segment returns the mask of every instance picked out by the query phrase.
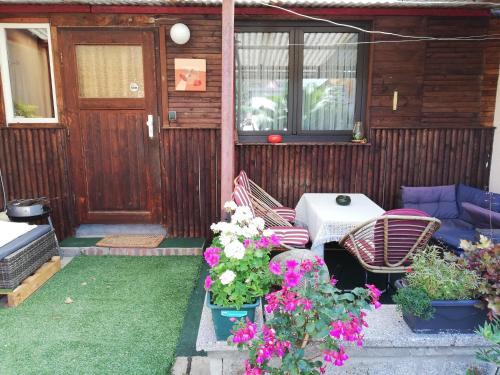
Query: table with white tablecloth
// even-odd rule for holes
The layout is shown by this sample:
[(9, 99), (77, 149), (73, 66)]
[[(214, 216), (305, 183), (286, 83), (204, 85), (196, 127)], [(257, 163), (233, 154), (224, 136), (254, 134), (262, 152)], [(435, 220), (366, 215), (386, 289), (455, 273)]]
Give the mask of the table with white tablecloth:
[(304, 227), (308, 229), (312, 244), (311, 250), (316, 254), (322, 257), (324, 256), (324, 245), (329, 242), (338, 241), (341, 239), (353, 229), (364, 222), (380, 216), (385, 212), (382, 208), (363, 194), (342, 194), (351, 197), (351, 203), (346, 206), (342, 206), (336, 203), (336, 197), (341, 194), (333, 193), (307, 193), (302, 195), (296, 207), (296, 225)]

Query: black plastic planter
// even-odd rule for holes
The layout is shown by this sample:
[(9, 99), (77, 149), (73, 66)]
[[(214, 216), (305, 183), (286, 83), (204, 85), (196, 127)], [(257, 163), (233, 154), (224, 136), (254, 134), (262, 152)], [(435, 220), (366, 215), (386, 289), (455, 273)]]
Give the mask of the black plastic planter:
[[(487, 315), (487, 310), (479, 300), (434, 300), (431, 303), (435, 311), (431, 319), (425, 320), (408, 313), (403, 313), (403, 318), (413, 332), (418, 333), (474, 333), (475, 330), (486, 321)], [(394, 285), (399, 289), (405, 287), (401, 280), (397, 280)]]
[(478, 327), (484, 323), (487, 317), (487, 309), (482, 306), (480, 300), (456, 300), (454, 301), (436, 300), (431, 302), (435, 310), (433, 318), (426, 320), (422, 319), (411, 314), (407, 314), (403, 313), (403, 318), (413, 332), (418, 333), (473, 333)]

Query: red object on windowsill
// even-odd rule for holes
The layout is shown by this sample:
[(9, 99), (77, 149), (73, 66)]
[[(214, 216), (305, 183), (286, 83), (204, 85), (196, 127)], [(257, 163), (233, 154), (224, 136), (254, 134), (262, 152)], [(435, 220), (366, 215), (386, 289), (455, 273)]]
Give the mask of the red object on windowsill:
[(272, 134), (267, 137), (268, 142), (271, 143), (275, 144), (277, 143), (281, 143), (283, 139), (282, 135), (276, 134)]

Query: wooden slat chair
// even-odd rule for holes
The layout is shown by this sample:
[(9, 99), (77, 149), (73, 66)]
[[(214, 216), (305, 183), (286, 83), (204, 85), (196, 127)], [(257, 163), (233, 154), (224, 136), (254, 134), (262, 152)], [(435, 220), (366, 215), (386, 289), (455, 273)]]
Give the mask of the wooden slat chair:
[(295, 227), (287, 221), (264, 205), (251, 199), (246, 188), (239, 184), (237, 184), (234, 189), (232, 198), (238, 206), (248, 206), (254, 215), (263, 219), (265, 223), (266, 228), (273, 230), (280, 240), (283, 247), (287, 249), (303, 248), (309, 241), (309, 234), (306, 228)]
[(399, 209), (386, 212), (383, 216), (371, 220), (362, 224), (343, 237), (340, 243), (348, 252), (355, 256), (366, 271), (385, 274), (404, 273), (410, 265), (414, 255), (425, 248), (434, 232), (440, 228), (440, 221), (421, 211), (410, 209)]
[(296, 214), (294, 208), (285, 207), (279, 202), (253, 181), (249, 178), (245, 171), (241, 170), (239, 174), (234, 181), (235, 185), (242, 185), (249, 193), (253, 201), (256, 201), (268, 207), (273, 211), (286, 220), (292, 223), (295, 221)]

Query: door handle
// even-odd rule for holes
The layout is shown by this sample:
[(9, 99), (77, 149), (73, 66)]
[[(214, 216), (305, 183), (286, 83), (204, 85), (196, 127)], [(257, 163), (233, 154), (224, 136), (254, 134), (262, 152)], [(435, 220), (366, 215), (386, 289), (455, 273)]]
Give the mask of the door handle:
[(147, 117), (146, 126), (147, 124), (148, 130), (148, 135), (151, 140), (154, 136), (154, 132), (153, 127), (154, 119), (153, 115), (149, 114)]

